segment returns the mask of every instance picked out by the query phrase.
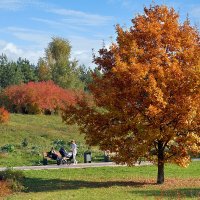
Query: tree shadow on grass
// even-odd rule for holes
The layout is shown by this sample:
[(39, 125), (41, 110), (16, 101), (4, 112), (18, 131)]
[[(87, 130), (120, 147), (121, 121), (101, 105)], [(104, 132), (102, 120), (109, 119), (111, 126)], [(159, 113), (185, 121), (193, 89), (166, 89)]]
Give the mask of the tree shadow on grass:
[(140, 190), (132, 191), (132, 193), (146, 197), (148, 200), (148, 197), (159, 197), (159, 199), (167, 198), (168, 199), (178, 199), (191, 198), (200, 199), (200, 188), (178, 188), (176, 189), (169, 189), (161, 190), (163, 189), (145, 190)]
[(25, 189), (26, 188), (27, 188), (25, 192), (44, 192), (62, 190), (74, 190), (84, 188), (108, 188), (113, 186), (117, 186), (126, 187), (126, 186), (138, 188), (148, 184), (149, 185), (154, 185), (154, 183), (148, 183), (144, 181), (137, 182), (131, 181), (112, 181), (96, 182), (92, 181), (74, 180), (68, 180), (54, 179), (50, 179), (30, 178), (26, 178), (24, 182)]
[(97, 182), (93, 181), (73, 180), (49, 179), (31, 178), (30, 178), (26, 178), (24, 182), (25, 189), (26, 188), (27, 188), (25, 192), (45, 192), (63, 190), (76, 190), (84, 188), (107, 188), (116, 186), (119, 187), (132, 187), (134, 190), (131, 192), (139, 195), (143, 196), (146, 198), (151, 197), (155, 197), (173, 199), (173, 198), (178, 199), (186, 198), (188, 197), (193, 198), (200, 199), (200, 188), (188, 188), (166, 189), (157, 188), (152, 189), (147, 187), (150, 186), (156, 185), (156, 184), (152, 182), (146, 181), (109, 181)]

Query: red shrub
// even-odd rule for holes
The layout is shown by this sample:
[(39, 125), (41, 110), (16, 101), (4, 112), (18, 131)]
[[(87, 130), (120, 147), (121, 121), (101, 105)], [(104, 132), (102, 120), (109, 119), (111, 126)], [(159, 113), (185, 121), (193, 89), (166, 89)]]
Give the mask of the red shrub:
[(75, 102), (75, 94), (74, 92), (70, 90), (66, 90), (56, 85), (51, 81), (46, 81), (48, 82), (30, 82), (26, 84), (11, 86), (7, 88), (3, 91), (3, 95), (2, 99), (4, 99), (4, 104), (10, 111), (15, 112), (34, 114), (39, 113), (44, 113), (48, 112), (49, 113), (54, 112), (62, 108), (66, 104), (74, 104)]
[(5, 109), (1, 107), (0, 108), (0, 123), (6, 123), (9, 119), (9, 112)]

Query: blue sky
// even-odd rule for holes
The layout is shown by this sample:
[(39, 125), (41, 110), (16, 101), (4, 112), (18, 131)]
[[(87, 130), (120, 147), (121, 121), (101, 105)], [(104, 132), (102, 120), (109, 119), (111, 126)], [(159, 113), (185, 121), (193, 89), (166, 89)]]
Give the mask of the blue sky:
[[(19, 57), (26, 58), (36, 65), (38, 58), (44, 56), (44, 49), (46, 48), (52, 37), (62, 37), (69, 40), (72, 46), (71, 58), (75, 58), (79, 60), (79, 64), (84, 64), (88, 67), (95, 67), (92, 63), (92, 48), (96, 53), (103, 43), (110, 45), (111, 41), (115, 41), (115, 30), (114, 26), (117, 24), (128, 27), (131, 25), (131, 19), (135, 17), (138, 13), (142, 13), (144, 6), (149, 6), (152, 2), (152, 0), (84, 0), (0, 0), (0, 16), (1, 20), (0, 39), (0, 53), (5, 53), (9, 59), (15, 60)], [(174, 7), (176, 11), (180, 13), (180, 21), (182, 22), (188, 14), (192, 24), (196, 24), (200, 28), (200, 0), (154, 0), (155, 4), (164, 4), (170, 7)]]

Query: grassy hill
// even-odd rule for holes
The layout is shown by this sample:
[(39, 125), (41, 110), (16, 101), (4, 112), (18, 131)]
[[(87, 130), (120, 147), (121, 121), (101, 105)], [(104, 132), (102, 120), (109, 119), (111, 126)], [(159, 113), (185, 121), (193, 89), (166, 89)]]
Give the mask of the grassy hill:
[[(69, 143), (72, 139), (76, 140), (79, 147), (78, 161), (83, 161), (83, 152), (88, 149), (84, 141), (84, 135), (79, 134), (78, 127), (74, 125), (75, 126), (68, 126), (62, 122), (61, 116), (51, 115), (29, 115), (15, 114), (11, 114), (11, 120), (6, 124), (0, 124), (0, 132), (1, 136), (0, 143), (0, 166), (12, 166), (33, 165), (37, 165), (41, 164), (42, 158), (42, 153), (49, 150), (53, 146), (58, 149), (63, 143), (69, 149)], [(93, 149), (94, 152), (98, 153), (98, 150)]]

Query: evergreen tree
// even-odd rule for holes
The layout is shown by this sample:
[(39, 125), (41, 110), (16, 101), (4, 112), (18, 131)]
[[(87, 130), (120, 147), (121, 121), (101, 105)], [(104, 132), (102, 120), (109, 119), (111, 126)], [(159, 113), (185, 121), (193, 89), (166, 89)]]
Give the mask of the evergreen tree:
[(10, 85), (14, 85), (19, 84), (23, 82), (23, 77), (22, 73), (20, 69), (15, 62), (12, 62), (8, 61), (7, 56), (3, 54), (0, 57), (0, 87), (3, 88), (4, 88)]
[(24, 83), (29, 83), (27, 82), (33, 81), (33, 82), (37, 80), (37, 78), (35, 72), (36, 69), (34, 65), (30, 64), (30, 61), (26, 59), (22, 59), (21, 57), (19, 58), (18, 58), (17, 62), (16, 62), (18, 70), (20, 70), (22, 75), (22, 78)]

